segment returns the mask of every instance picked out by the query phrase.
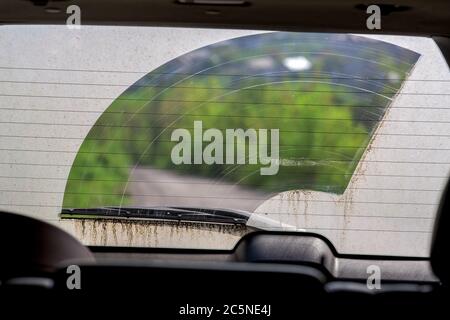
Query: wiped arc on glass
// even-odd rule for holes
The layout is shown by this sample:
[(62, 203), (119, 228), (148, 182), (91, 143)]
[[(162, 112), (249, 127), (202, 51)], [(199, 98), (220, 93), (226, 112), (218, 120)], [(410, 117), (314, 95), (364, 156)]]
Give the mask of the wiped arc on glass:
[[(134, 199), (126, 180), (134, 173), (126, 168), (150, 168), (176, 175), (181, 180), (196, 177), (210, 184), (211, 193), (222, 182), (234, 184), (228, 189), (231, 195), (247, 189), (269, 197), (280, 192), (295, 189), (305, 189), (342, 194), (385, 112), (419, 57), (417, 53), (389, 43), (352, 35), (275, 32), (246, 36), (220, 42), (189, 52), (150, 72), (128, 88), (108, 107), (90, 131), (80, 148), (70, 172), (63, 201), (63, 208), (133, 205)], [(172, 131), (177, 128), (192, 128), (194, 121), (202, 121), (205, 128), (280, 129), (280, 163), (279, 174), (271, 176), (259, 175), (261, 164), (221, 164), (175, 165), (170, 158), (172, 148), (177, 142), (170, 142)], [(161, 193), (159, 204), (170, 205), (170, 194)], [(339, 127), (339, 131), (356, 134), (326, 134), (334, 127)], [(154, 197), (148, 199), (148, 206), (154, 205)], [(314, 147), (322, 145), (330, 146), (326, 148)], [(319, 104), (324, 106), (310, 107)]]

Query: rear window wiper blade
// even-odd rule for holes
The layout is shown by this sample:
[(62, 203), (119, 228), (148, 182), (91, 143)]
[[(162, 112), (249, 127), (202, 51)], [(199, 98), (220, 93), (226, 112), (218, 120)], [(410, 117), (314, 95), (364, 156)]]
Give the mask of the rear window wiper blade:
[(180, 207), (168, 207), (164, 206), (152, 207), (122, 207), (107, 206), (95, 208), (65, 208), (61, 210), (61, 218), (78, 218), (82, 217), (91, 218), (125, 218), (148, 219), (163, 220), (186, 221), (213, 223), (240, 224), (246, 224), (251, 214), (244, 211), (219, 209)]

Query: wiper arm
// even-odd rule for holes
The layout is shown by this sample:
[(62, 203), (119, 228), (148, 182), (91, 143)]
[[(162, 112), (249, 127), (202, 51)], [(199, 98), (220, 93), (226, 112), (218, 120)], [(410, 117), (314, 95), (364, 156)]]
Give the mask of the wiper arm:
[(89, 208), (76, 208), (62, 209), (61, 216), (67, 218), (83, 216), (87, 216), (91, 218), (117, 218), (121, 217), (126, 218), (149, 219), (163, 220), (186, 221), (214, 223), (239, 224), (246, 224), (251, 214), (244, 211), (217, 209), (178, 207), (167, 207), (163, 206), (155, 207), (123, 207), (105, 206), (107, 207)]

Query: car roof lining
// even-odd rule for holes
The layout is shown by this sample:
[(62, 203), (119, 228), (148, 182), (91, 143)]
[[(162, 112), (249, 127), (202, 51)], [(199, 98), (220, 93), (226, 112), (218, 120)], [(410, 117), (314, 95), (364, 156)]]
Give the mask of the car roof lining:
[(367, 30), (365, 21), (369, 15), (365, 12), (367, 5), (358, 0), (342, 0), (338, 1), (328, 0), (307, 1), (289, 0), (248, 0), (245, 6), (221, 5), (214, 4), (208, 5), (182, 4), (178, 1), (168, 0), (82, 0), (72, 1), (60, 0), (56, 1), (40, 0), (3, 0), (0, 5), (0, 24), (64, 24), (68, 16), (65, 9), (70, 5), (77, 4), (81, 9), (81, 24), (106, 25), (178, 26), (183, 27), (202, 27), (275, 30), (314, 32), (348, 32), (357, 33), (361, 32), (431, 36), (450, 36), (449, 22), (450, 18), (449, 2), (444, 0), (432, 0), (428, 1), (414, 0), (395, 1), (380, 0), (376, 3), (381, 6), (381, 30)]

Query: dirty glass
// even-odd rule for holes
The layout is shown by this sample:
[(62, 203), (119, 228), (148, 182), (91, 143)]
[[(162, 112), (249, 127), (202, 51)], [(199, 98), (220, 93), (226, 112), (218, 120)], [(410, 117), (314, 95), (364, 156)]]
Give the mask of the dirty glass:
[[(24, 26), (0, 27), (0, 209), (31, 216), (59, 226), (87, 245), (230, 249), (246, 234), (255, 230), (306, 231), (323, 235), (342, 253), (412, 256), (428, 257), (435, 215), (450, 169), (450, 75), (445, 60), (432, 38), (399, 36), (276, 32), (244, 30), (137, 27), (82, 26), (79, 30), (69, 30), (64, 26)], [(186, 212), (169, 217), (165, 209), (173, 209), (199, 208), (188, 220)], [(146, 208), (162, 208), (157, 215), (143, 214)], [(132, 209), (140, 215), (122, 215)]]

